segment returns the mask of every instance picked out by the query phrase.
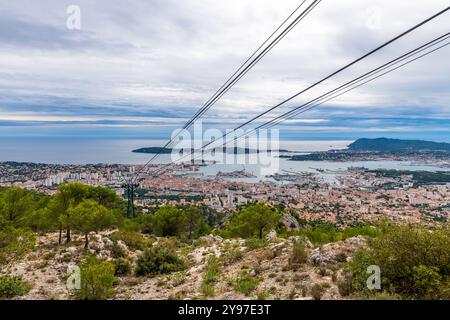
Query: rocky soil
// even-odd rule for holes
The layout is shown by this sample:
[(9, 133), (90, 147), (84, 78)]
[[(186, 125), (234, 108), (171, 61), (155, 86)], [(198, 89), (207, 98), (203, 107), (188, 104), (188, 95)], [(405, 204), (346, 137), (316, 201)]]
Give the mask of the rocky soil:
[[(215, 285), (214, 295), (208, 299), (275, 299), (310, 300), (318, 297), (313, 293), (320, 286), (320, 298), (329, 300), (342, 299), (337, 284), (343, 276), (344, 263), (349, 260), (355, 252), (366, 244), (366, 239), (359, 237), (315, 247), (307, 241), (298, 238), (280, 239), (272, 233), (270, 242), (264, 247), (252, 250), (247, 249), (245, 240), (225, 240), (219, 237), (211, 236), (204, 237), (196, 241), (191, 245), (177, 248), (178, 254), (187, 262), (188, 268), (181, 272), (153, 277), (142, 277), (126, 276), (118, 278), (114, 299), (146, 300), (151, 299), (199, 299), (206, 298), (201, 290), (203, 278), (209, 256), (221, 257), (225, 262), (221, 270), (219, 279)], [(85, 254), (83, 238), (74, 236), (74, 241), (68, 245), (57, 246), (57, 233), (38, 237), (36, 249), (21, 260), (7, 265), (0, 268), (0, 275), (14, 275), (19, 276), (32, 287), (31, 291), (18, 299), (34, 300), (51, 299), (73, 299), (73, 293), (66, 288), (67, 270), (69, 265), (79, 263)], [(129, 249), (123, 241), (113, 242), (110, 238), (110, 232), (91, 236), (88, 252), (106, 260), (112, 260), (111, 251), (115, 244), (122, 247), (131, 261), (135, 263), (141, 251)], [(235, 289), (236, 280), (243, 272), (261, 280), (255, 289), (246, 296)], [(290, 263), (294, 242), (303, 241), (308, 253), (308, 259), (306, 263), (294, 266)], [(152, 245), (158, 245), (159, 241), (167, 241), (167, 239), (159, 239)]]

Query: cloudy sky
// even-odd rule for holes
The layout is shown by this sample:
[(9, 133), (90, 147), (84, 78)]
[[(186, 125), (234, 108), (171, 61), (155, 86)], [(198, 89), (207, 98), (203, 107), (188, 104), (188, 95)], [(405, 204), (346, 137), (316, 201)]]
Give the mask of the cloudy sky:
[[(165, 138), (192, 115), (302, 1), (298, 0), (229, 0), (225, 1), (205, 0), (95, 0), (0, 0), (0, 138), (23, 136), (54, 137), (58, 136), (132, 138)], [(211, 127), (230, 128), (276, 104), (428, 17), (450, 5), (450, 0), (413, 1), (409, 0), (324, 0), (204, 116)], [(419, 138), (450, 141), (450, 45), (443, 49), (400, 70), (317, 108), (282, 127), (282, 136), (292, 138), (320, 138), (345, 139), (386, 136), (405, 138)], [(284, 112), (428, 41), (450, 31), (450, 12), (437, 19), (347, 71), (291, 102), (278, 112)], [(78, 5), (81, 10), (81, 30), (72, 30), (67, 27), (69, 5)], [(274, 111), (266, 119), (280, 114)]]

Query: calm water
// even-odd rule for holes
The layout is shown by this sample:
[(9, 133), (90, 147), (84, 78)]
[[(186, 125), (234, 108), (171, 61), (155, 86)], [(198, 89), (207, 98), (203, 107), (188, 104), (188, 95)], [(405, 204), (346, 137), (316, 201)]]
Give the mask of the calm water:
[[(131, 151), (138, 148), (152, 146), (162, 146), (166, 141), (148, 140), (115, 140), (103, 139), (99, 140), (79, 139), (22, 139), (0, 139), (0, 161), (10, 161), (59, 164), (94, 164), (98, 163), (123, 164), (143, 164), (150, 159), (152, 155), (131, 153)], [(450, 167), (443, 168), (436, 165), (411, 163), (406, 161), (374, 161), (352, 162), (320, 162), (312, 161), (298, 162), (280, 159), (280, 173), (284, 170), (299, 172), (313, 172), (317, 173), (317, 169), (336, 171), (345, 170), (350, 167), (364, 167), (372, 169), (426, 170), (431, 171), (441, 170), (450, 171)], [(353, 141), (281, 141), (280, 147), (287, 150), (308, 152), (315, 151), (325, 151), (331, 149), (343, 149)], [(211, 165), (200, 170), (206, 175), (215, 175), (218, 171), (229, 172), (243, 169), (256, 175), (256, 179), (241, 179), (250, 182), (254, 182), (263, 179), (258, 166), (252, 165)], [(333, 181), (336, 176), (335, 172), (319, 174), (327, 181)], [(170, 155), (161, 155), (156, 162), (163, 163), (170, 162)]]
[[(153, 155), (132, 153), (132, 150), (144, 147), (157, 146), (162, 146), (167, 141), (153, 140), (118, 140), (100, 139), (96, 140), (82, 139), (42, 139), (18, 138), (10, 139), (0, 138), (0, 161), (9, 161), (60, 164), (94, 164), (99, 163), (122, 164), (141, 164), (146, 163)], [(285, 141), (280, 143), (280, 148), (299, 151), (325, 151), (331, 148), (338, 149), (344, 148), (352, 141), (307, 141), (303, 142)], [(161, 155), (157, 162), (162, 163), (166, 163), (170, 161), (170, 155)]]
[[(346, 162), (311, 161), (291, 161), (284, 159), (280, 159), (279, 172), (282, 173), (286, 173), (285, 170), (289, 172), (308, 172), (315, 173), (324, 179), (325, 182), (332, 183), (337, 183), (336, 177), (340, 175), (342, 171), (344, 171), (351, 167), (364, 167), (368, 169), (391, 169), (417, 171), (450, 171), (450, 166), (443, 167), (438, 165), (428, 164), (419, 164), (408, 161), (368, 161)], [(246, 165), (212, 165), (200, 169), (206, 175), (215, 175), (218, 171), (227, 172), (245, 169), (247, 172), (251, 172), (257, 178), (233, 179), (228, 179), (234, 181), (242, 181), (252, 183), (262, 181), (274, 181), (273, 179), (264, 177), (260, 173), (260, 169), (258, 166)], [(318, 172), (317, 169), (321, 170), (325, 170), (328, 172)]]

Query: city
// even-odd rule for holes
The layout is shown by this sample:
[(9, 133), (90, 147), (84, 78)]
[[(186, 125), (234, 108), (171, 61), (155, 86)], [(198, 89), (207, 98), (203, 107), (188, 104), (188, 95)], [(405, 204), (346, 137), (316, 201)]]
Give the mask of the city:
[[(39, 1), (0, 1), (0, 308), (17, 316), (38, 306), (52, 306), (43, 315), (97, 316), (76, 302), (94, 301), (100, 317), (142, 310), (149, 318), (160, 312), (167, 318), (218, 319), (222, 318), (289, 319), (310, 310), (314, 317), (356, 316), (387, 313), (384, 301), (403, 312), (425, 310), (430, 314), (443, 305), (427, 301), (450, 301), (450, 38), (449, 0), (418, 1), (400, 0), (282, 0), (141, 0), (125, 1), (109, 0)], [(140, 300), (129, 307), (122, 303)], [(352, 312), (361, 305), (364, 312)]]
[[(301, 175), (291, 174), (283, 177), (292, 181), (271, 182), (263, 181), (255, 183), (232, 181), (237, 179), (221, 178), (219, 173), (215, 176), (194, 175), (199, 166), (187, 164), (172, 168), (171, 173), (153, 177), (144, 177), (140, 183), (139, 196), (136, 200), (136, 205), (147, 212), (149, 208), (164, 205), (178, 205), (207, 206), (219, 212), (236, 211), (237, 207), (251, 203), (264, 202), (291, 210), (296, 218), (309, 221), (318, 220), (347, 225), (358, 222), (375, 222), (383, 216), (400, 223), (426, 223), (432, 225), (441, 222), (446, 223), (450, 217), (450, 183), (414, 186), (411, 175), (405, 175), (398, 178), (380, 177), (375, 173), (363, 168), (351, 168), (337, 176), (338, 185), (327, 183), (318, 175)], [(0, 187), (19, 187), (46, 193), (50, 195), (55, 193), (59, 185), (70, 182), (80, 182), (91, 185), (106, 186), (115, 189), (118, 196), (124, 196), (125, 192), (123, 184), (140, 167), (127, 165), (53, 165), (17, 163), (0, 163)], [(158, 170), (156, 164), (151, 170)]]

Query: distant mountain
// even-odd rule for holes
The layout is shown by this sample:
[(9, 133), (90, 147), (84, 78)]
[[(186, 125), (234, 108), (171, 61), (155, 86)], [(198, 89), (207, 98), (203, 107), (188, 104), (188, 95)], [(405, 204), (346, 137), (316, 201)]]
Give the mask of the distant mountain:
[(450, 158), (450, 143), (441, 143), (418, 140), (406, 140), (382, 138), (375, 139), (360, 139), (349, 145), (347, 150), (331, 150), (323, 152), (315, 152), (308, 154), (301, 154), (285, 157), (292, 161), (375, 161), (386, 157), (391, 159), (396, 157), (399, 160), (409, 159), (414, 161), (422, 157), (428, 157), (428, 159), (444, 159), (446, 160)]
[(359, 139), (353, 143), (349, 145), (349, 150), (354, 151), (368, 151), (391, 152), (420, 151), (450, 151), (450, 143), (440, 143), (427, 141), (417, 140), (404, 140), (396, 139), (380, 138), (375, 139)]

